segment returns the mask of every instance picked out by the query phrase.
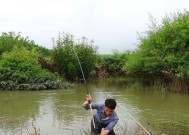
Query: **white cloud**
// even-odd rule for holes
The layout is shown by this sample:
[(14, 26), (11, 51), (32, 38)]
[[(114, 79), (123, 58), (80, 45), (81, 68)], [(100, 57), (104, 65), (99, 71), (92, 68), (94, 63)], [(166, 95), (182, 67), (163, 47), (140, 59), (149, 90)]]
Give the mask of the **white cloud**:
[(30, 39), (35, 41), (38, 44), (51, 48), (52, 44), (51, 38), (56, 37), (58, 33), (63, 31), (68, 32), (74, 35), (76, 39), (82, 36), (85, 36), (89, 39), (94, 39), (95, 44), (99, 46), (99, 53), (111, 53), (112, 49), (117, 49), (121, 51), (128, 49), (133, 49), (137, 47), (133, 44), (137, 43), (137, 36), (136, 32), (142, 32), (147, 30), (148, 17), (148, 13), (159, 20), (167, 14), (165, 13), (176, 12), (179, 10), (189, 9), (189, 1), (187, 0), (142, 0), (83, 0), (15, 0), (17, 1), (9, 0), (0, 0), (1, 5), (0, 12), (0, 32), (12, 31), (21, 32), (25, 36), (29, 36)]

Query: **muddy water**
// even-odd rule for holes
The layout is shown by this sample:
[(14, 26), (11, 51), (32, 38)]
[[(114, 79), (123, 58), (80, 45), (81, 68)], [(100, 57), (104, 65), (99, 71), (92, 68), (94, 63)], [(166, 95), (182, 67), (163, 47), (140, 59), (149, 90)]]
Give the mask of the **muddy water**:
[[(85, 99), (86, 93), (84, 85), (78, 84), (73, 88), (64, 90), (64, 89), (57, 90), (41, 91), (0, 91), (0, 135), (28, 135), (37, 132), (43, 135), (89, 135), (90, 129), (91, 112), (85, 110), (80, 106)], [(115, 132), (119, 135), (145, 134), (145, 131), (139, 127), (135, 120), (139, 122), (143, 127), (154, 134), (181, 135), (189, 135), (189, 96), (174, 93), (162, 92), (159, 90), (154, 90), (139, 88), (128, 86), (122, 82), (116, 81), (101, 81), (99, 82), (94, 82), (89, 84), (89, 91), (93, 97), (93, 101), (104, 102), (105, 99), (110, 97), (104, 92), (106, 91), (113, 97), (116, 99), (119, 104), (116, 109), (120, 119), (115, 128)], [(130, 115), (132, 115), (132, 119)]]

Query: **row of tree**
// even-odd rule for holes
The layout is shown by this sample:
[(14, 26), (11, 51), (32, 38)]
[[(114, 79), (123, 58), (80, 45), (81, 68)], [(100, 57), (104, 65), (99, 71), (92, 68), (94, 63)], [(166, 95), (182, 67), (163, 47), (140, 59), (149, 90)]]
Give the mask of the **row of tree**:
[(183, 13), (179, 12), (168, 15), (162, 19), (162, 23), (158, 25), (158, 22), (150, 15), (150, 20), (149, 29), (141, 35), (139, 33), (139, 40), (138, 47), (136, 50), (129, 52), (129, 51), (122, 53), (114, 52), (114, 55), (106, 55), (101, 57), (101, 67), (105, 69), (109, 74), (113, 74), (120, 73), (119, 75), (128, 75), (136, 77), (142, 81), (145, 85), (153, 85), (157, 84), (162, 85), (173, 91), (180, 92), (189, 92), (189, 64), (188, 60), (189, 56), (189, 11), (184, 11)]
[(89, 75), (94, 68), (96, 58), (97, 48), (92, 45), (93, 42), (88, 42), (84, 36), (81, 40), (81, 42), (75, 43), (72, 35), (64, 33), (60, 33), (54, 44), (55, 44), (54, 49), (47, 49), (43, 47), (37, 45), (32, 41), (27, 38), (22, 37), (19, 33), (11, 32), (6, 33), (2, 33), (0, 37), (0, 89), (5, 90), (5, 89), (12, 90), (32, 90), (47, 89), (51, 89), (70, 86), (65, 80), (73, 81), (81, 79), (81, 71), (78, 62), (77, 58), (78, 56), (80, 61), (83, 66), (83, 70), (85, 75), (87, 79)]
[[(58, 37), (53, 41), (54, 49), (47, 49), (38, 45), (26, 38), (21, 37), (20, 33), (16, 34), (14, 32), (4, 33), (0, 36), (0, 83), (1, 89), (15, 89), (16, 86), (21, 86), (17, 89), (43, 89), (56, 88), (60, 87), (60, 83), (57, 83), (60, 78), (65, 78), (66, 80), (79, 81), (83, 78), (81, 72), (77, 57), (81, 63), (86, 79), (91, 75), (101, 78), (112, 76), (136, 76), (143, 81), (153, 85), (158, 81), (175, 91), (184, 92), (189, 91), (189, 64), (187, 61), (189, 57), (189, 11), (184, 11), (183, 13), (179, 12), (168, 15), (162, 19), (162, 23), (159, 25), (151, 16), (149, 28), (143, 35), (139, 35), (139, 41), (138, 48), (133, 51), (120, 52), (114, 51), (113, 54), (105, 55), (100, 55), (97, 53), (98, 47), (93, 45), (93, 41), (89, 41), (84, 36), (77, 42), (75, 41), (73, 36), (67, 33), (59, 33)], [(40, 86), (37, 88), (33, 88), (33, 86), (37, 82)], [(28, 85), (29, 83), (33, 85)]]

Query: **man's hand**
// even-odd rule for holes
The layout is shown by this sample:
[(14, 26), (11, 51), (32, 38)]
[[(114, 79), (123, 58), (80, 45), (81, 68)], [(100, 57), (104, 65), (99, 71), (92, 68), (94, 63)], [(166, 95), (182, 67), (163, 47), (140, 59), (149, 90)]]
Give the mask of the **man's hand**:
[(86, 97), (86, 101), (83, 101), (85, 102), (81, 105), (85, 108), (87, 108), (90, 103), (92, 99), (92, 98), (89, 93)]
[(100, 135), (108, 135), (109, 131), (110, 130), (105, 129), (103, 130), (102, 130)]
[(90, 94), (89, 93), (86, 97), (86, 101), (91, 102), (92, 98)]

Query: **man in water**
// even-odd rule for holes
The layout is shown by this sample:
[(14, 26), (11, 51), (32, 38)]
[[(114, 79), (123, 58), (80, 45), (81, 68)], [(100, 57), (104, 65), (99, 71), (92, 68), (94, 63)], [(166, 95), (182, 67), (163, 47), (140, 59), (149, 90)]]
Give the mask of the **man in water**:
[(116, 107), (116, 101), (113, 99), (107, 99), (106, 98), (105, 103), (91, 103), (92, 97), (89, 95), (87, 95), (86, 100), (82, 105), (84, 108), (88, 110), (88, 109), (93, 108), (91, 109), (96, 109), (96, 111), (93, 115), (93, 118), (91, 122), (91, 131), (94, 133), (99, 133), (101, 135), (115, 135), (113, 128), (117, 123), (119, 119), (116, 112), (114, 111)]

